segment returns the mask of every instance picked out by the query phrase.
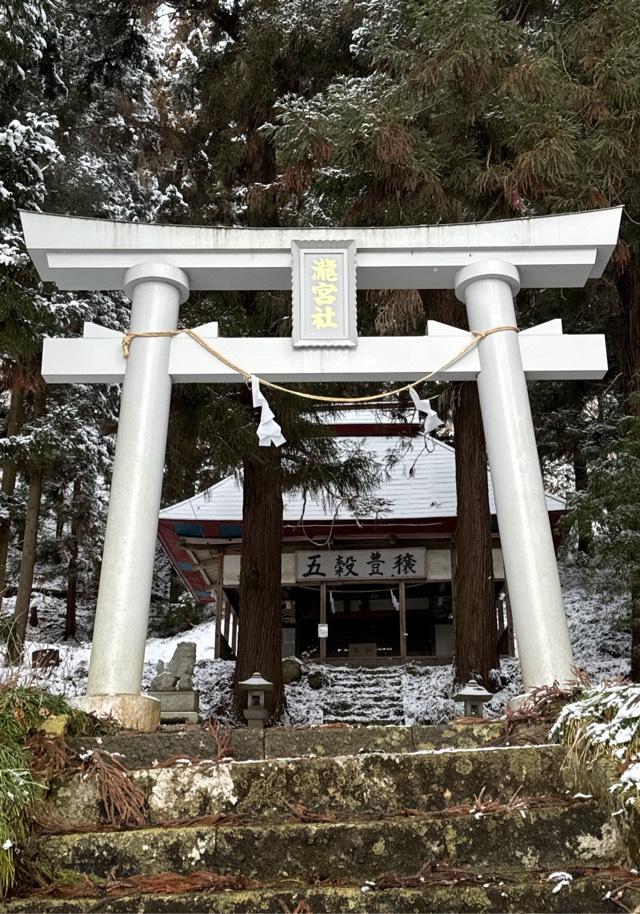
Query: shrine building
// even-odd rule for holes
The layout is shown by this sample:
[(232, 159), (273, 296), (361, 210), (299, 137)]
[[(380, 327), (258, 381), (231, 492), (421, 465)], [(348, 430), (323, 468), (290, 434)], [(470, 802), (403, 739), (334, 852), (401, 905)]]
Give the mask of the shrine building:
[[(376, 491), (366, 498), (362, 513), (331, 504), (328, 498), (304, 498), (301, 492), (285, 493), (283, 515), (282, 590), (283, 656), (308, 654), (310, 660), (374, 666), (408, 661), (433, 664), (449, 663), (452, 657), (454, 601), (452, 570), (455, 566), (456, 493), (454, 448), (424, 433), (418, 418), (391, 419), (389, 411), (360, 410), (341, 412), (327, 429), (348, 447), (357, 442), (381, 466), (392, 453), (394, 457)], [(234, 657), (239, 626), (242, 622), (238, 599), (242, 532), (242, 484), (231, 476), (195, 496), (160, 512), (158, 537), (177, 574), (196, 600), (223, 606), (215, 617), (216, 656)], [(496, 609), (501, 654), (513, 654), (513, 630), (490, 479)], [(546, 503), (554, 536), (565, 505), (562, 498), (546, 493)]]

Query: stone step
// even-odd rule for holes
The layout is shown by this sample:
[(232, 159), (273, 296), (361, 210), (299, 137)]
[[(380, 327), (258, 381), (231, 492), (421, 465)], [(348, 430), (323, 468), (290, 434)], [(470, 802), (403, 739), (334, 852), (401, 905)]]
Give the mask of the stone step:
[(369, 822), (365, 821), (306, 823), (298, 822), (243, 825), (231, 824), (45, 836), (30, 842), (30, 852), (40, 868), (57, 873), (117, 878), (166, 872), (185, 874), (202, 869), (269, 882), (278, 879), (331, 880), (370, 880), (390, 871), (403, 875), (415, 874), (427, 865), (446, 862), (455, 867), (470, 868), (480, 873), (507, 870), (565, 869), (571, 866), (599, 866), (616, 861), (617, 848), (605, 816), (588, 802), (570, 806), (542, 808), (488, 815), (401, 817)]
[[(406, 810), (433, 811), (472, 802), (480, 796), (506, 805), (517, 793), (519, 798), (566, 794), (567, 786), (560, 770), (565, 751), (555, 746), (541, 746), (397, 754), (375, 753), (331, 758), (311, 757), (243, 762), (206, 763), (134, 770), (131, 777), (145, 794), (149, 824), (156, 825), (220, 814), (252, 818), (266, 816), (291, 818), (292, 807), (299, 806), (314, 814), (383, 816), (403, 814)], [(101, 802), (97, 781), (77, 774), (55, 785), (47, 801), (54, 816), (74, 829), (101, 823)]]
[(386, 713), (391, 714), (396, 714), (398, 709), (402, 710), (403, 704), (401, 700), (394, 700), (390, 698), (386, 700), (381, 700), (379, 696), (370, 696), (362, 695), (358, 701), (346, 700), (348, 699), (329, 702), (322, 704), (326, 711), (332, 711), (343, 713), (354, 713), (361, 714), (370, 711), (380, 714)]
[(402, 710), (403, 704), (401, 700), (394, 700), (390, 698), (386, 700), (381, 700), (379, 696), (365, 696), (360, 697), (358, 701), (348, 700), (348, 699), (329, 702), (323, 702), (323, 708), (327, 711), (331, 711), (343, 713), (362, 714), (371, 711), (379, 715), (386, 713), (397, 715), (398, 709)]
[(595, 870), (587, 875), (576, 873), (570, 882), (554, 893), (557, 882), (548, 880), (548, 874), (542, 873), (530, 879), (478, 875), (457, 881), (452, 873), (451, 884), (436, 884), (419, 887), (377, 888), (375, 884), (326, 886), (284, 884), (238, 891), (214, 891), (177, 894), (138, 894), (135, 885), (119, 896), (92, 898), (72, 898), (61, 900), (33, 897), (6, 902), (2, 910), (8, 914), (28, 914), (106, 912), (117, 914), (134, 911), (144, 914), (174, 914), (179, 911), (194, 914), (247, 914), (258, 911), (273, 914), (296, 910), (304, 901), (306, 911), (336, 914), (347, 911), (351, 914), (395, 914), (400, 911), (409, 914), (451, 914), (455, 912), (494, 912), (498, 914), (526, 914), (543, 911), (547, 914), (588, 914), (637, 909), (640, 893), (628, 887), (630, 873), (605, 870), (600, 876)]
[[(235, 759), (242, 760), (283, 757), (287, 758), (313, 755), (340, 756), (370, 751), (407, 752), (445, 748), (470, 748), (504, 741), (504, 726), (501, 722), (481, 721), (474, 724), (453, 722), (444, 726), (361, 726), (333, 728), (320, 726), (308, 727), (276, 727), (267, 729), (264, 734), (244, 728), (230, 730), (231, 745)], [(178, 730), (167, 728), (152, 734), (133, 733), (115, 734), (95, 738), (85, 737), (69, 740), (70, 748), (79, 752), (97, 749), (118, 753), (121, 761), (129, 768), (149, 767), (155, 762), (161, 762), (179, 755), (204, 758), (215, 758), (218, 748), (216, 740), (205, 728), (194, 726)]]
[(362, 725), (382, 727), (397, 724), (398, 720), (403, 719), (402, 716), (395, 713), (381, 714), (380, 709), (376, 709), (369, 711), (363, 711), (358, 714), (354, 714), (352, 708), (349, 713), (336, 712), (328, 711), (323, 713), (323, 722), (326, 724), (332, 724), (339, 723), (354, 726)]
[(338, 666), (330, 667), (324, 666), (324, 672), (332, 679), (342, 682), (346, 681), (349, 682), (356, 679), (401, 679), (404, 672), (404, 667), (396, 666)]

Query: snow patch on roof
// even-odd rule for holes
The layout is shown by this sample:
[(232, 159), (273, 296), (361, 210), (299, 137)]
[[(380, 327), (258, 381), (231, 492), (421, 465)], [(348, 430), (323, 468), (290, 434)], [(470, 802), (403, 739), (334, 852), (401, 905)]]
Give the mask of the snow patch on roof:
[[(373, 517), (360, 517), (360, 521), (379, 519), (402, 520), (454, 517), (458, 514), (455, 478), (455, 453), (453, 448), (439, 440), (419, 435), (413, 438), (375, 436), (359, 438), (336, 438), (347, 447), (359, 439), (363, 448), (379, 465), (385, 465), (391, 455), (398, 456), (388, 470), (386, 477), (371, 495), (386, 502), (386, 506)], [(205, 491), (161, 511), (160, 518), (165, 520), (242, 521), (242, 483), (233, 477), (228, 477)], [(284, 522), (296, 522), (304, 515), (305, 520), (311, 522), (353, 519), (353, 513), (345, 506), (333, 506), (324, 499), (308, 498), (305, 504), (302, 492), (285, 493), (283, 514)], [(565, 502), (558, 496), (546, 494), (548, 511), (564, 510)], [(489, 475), (490, 502), (491, 512), (496, 513), (493, 492)]]

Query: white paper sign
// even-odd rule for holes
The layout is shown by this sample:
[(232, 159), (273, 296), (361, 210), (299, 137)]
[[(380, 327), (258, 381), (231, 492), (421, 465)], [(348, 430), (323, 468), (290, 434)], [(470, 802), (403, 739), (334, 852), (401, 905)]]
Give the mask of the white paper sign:
[(318, 638), (328, 638), (328, 624), (319, 623), (318, 626)]
[(296, 552), (296, 581), (317, 581), (382, 580), (421, 578), (426, 577), (426, 547), (404, 547), (361, 550), (321, 550), (300, 552)]

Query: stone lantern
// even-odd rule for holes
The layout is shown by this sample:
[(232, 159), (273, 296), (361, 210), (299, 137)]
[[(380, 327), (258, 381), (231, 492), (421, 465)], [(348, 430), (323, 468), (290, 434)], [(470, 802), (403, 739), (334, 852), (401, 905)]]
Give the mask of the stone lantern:
[(470, 679), (464, 687), (454, 697), (454, 701), (464, 702), (464, 710), (465, 716), (483, 718), (483, 710), (482, 705), (491, 699), (492, 695), (481, 685), (474, 679)]
[(264, 679), (259, 672), (255, 672), (249, 679), (242, 681), (238, 684), (239, 689), (247, 694), (247, 707), (244, 709), (243, 714), (248, 724), (248, 729), (264, 730), (264, 723), (268, 716), (268, 712), (266, 706), (266, 694), (274, 688), (273, 684)]

